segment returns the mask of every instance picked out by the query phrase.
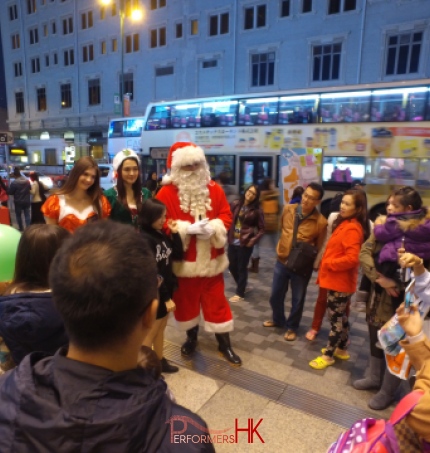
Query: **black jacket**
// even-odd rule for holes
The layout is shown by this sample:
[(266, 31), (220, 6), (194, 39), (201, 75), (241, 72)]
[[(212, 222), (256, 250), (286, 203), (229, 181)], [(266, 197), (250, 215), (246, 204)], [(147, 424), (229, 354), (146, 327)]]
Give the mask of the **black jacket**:
[(169, 421), (173, 415), (182, 419), (189, 420), (185, 434), (200, 435), (205, 433), (192, 424), (206, 428), (205, 422), (195, 414), (179, 405), (172, 403), (166, 395), (166, 383), (161, 379), (155, 379), (149, 370), (138, 368), (121, 372), (116, 372), (67, 358), (65, 350), (60, 350), (54, 356), (46, 357), (40, 353), (34, 353), (26, 357), (18, 367), (0, 377), (0, 452), (5, 453), (75, 453), (80, 452), (97, 453), (181, 453), (190, 452), (213, 453), (213, 444), (171, 442), (171, 430)]
[(149, 243), (157, 262), (158, 274), (163, 277), (163, 281), (159, 289), (160, 299), (159, 303), (164, 303), (171, 299), (174, 291), (177, 285), (176, 278), (173, 273), (172, 268), (172, 260), (183, 260), (183, 246), (179, 233), (173, 233), (171, 238), (162, 232), (151, 228), (142, 228), (142, 233)]
[(51, 292), (46, 293), (28, 292), (0, 297), (0, 334), (10, 351), (15, 364), (19, 364), (26, 355), (32, 352), (37, 351), (53, 354), (61, 347), (68, 343), (68, 338), (64, 328), (63, 320), (53, 304)]
[(25, 178), (24, 176), (20, 176), (11, 182), (8, 192), (8, 194), (14, 196), (14, 202), (25, 205), (26, 204), (30, 205), (30, 192), (31, 188), (30, 181)]

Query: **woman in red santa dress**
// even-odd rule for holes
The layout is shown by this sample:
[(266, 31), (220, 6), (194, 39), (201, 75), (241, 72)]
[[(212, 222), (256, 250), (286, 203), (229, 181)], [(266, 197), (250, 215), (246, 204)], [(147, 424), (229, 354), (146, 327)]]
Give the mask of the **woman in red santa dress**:
[(184, 246), (184, 256), (182, 261), (174, 261), (173, 270), (178, 279), (178, 288), (173, 297), (176, 304), (175, 318), (180, 329), (187, 331), (187, 339), (180, 350), (183, 356), (191, 356), (196, 349), (200, 315), (200, 310), (203, 314), (205, 331), (214, 332), (218, 341), (220, 353), (232, 364), (241, 365), (241, 359), (233, 350), (230, 343), (229, 332), (233, 330), (233, 319), (229, 304), (224, 294), (224, 285), (223, 272), (228, 268), (228, 261), (224, 250), (227, 238), (227, 233), (232, 221), (230, 208), (222, 188), (211, 180), (209, 169), (202, 148), (188, 142), (177, 142), (170, 148), (167, 164), (171, 174), (163, 179), (163, 186), (156, 197), (167, 206), (167, 219), (177, 220), (178, 231)]

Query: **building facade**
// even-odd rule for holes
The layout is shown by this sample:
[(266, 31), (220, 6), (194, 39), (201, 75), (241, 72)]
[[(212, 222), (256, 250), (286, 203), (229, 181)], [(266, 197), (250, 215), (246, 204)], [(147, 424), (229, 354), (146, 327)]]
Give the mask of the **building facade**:
[[(8, 126), (15, 136), (24, 138), (59, 137), (74, 143), (78, 156), (90, 152), (98, 158), (103, 158), (109, 119), (121, 115), (117, 101), (122, 90), (120, 84), (122, 74), (124, 92), (130, 96), (130, 116), (143, 115), (149, 101), (313, 88), (332, 86), (338, 87), (386, 81), (416, 80), (430, 78), (430, 0), (213, 0), (206, 2), (195, 0), (139, 0), (145, 14), (140, 22), (133, 22), (129, 11), (140, 3), (136, 0), (113, 0), (110, 5), (102, 5), (100, 0), (3, 0), (0, 6), (0, 15), (8, 104)], [(124, 11), (123, 30), (121, 34), (121, 15)]]

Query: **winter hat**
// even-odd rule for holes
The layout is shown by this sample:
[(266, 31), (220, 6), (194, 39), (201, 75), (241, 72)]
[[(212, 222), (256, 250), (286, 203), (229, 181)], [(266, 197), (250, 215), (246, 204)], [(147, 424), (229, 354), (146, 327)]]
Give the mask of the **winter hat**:
[(194, 163), (201, 162), (205, 162), (205, 157), (203, 149), (193, 143), (189, 142), (175, 142), (171, 147), (167, 159), (167, 168), (170, 169), (173, 167), (177, 168), (183, 166), (190, 165)]
[(120, 166), (123, 162), (125, 160), (131, 158), (135, 159), (138, 163), (139, 164), (140, 164), (140, 160), (138, 156), (133, 150), (129, 149), (124, 149), (122, 150), (116, 154), (113, 160), (113, 168), (116, 172)]

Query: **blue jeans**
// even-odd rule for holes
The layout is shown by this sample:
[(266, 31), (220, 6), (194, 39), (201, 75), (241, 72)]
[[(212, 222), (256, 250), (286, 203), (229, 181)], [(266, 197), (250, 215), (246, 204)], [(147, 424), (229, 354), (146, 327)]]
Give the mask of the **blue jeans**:
[[(30, 225), (30, 203), (26, 204), (27, 203), (18, 203), (14, 202), (15, 208), (15, 213), (19, 229), (21, 232), (26, 227)], [(22, 214), (24, 214), (25, 224), (24, 228), (23, 227), (22, 218)]]
[[(278, 261), (276, 261), (273, 278), (270, 302), (273, 314), (273, 321), (276, 325), (287, 328), (288, 330), (297, 331), (302, 317), (307, 288), (310, 278), (300, 276), (290, 271), (282, 264)], [(285, 310), (284, 303), (290, 282), (291, 282), (292, 298), (292, 306), (291, 311), (287, 319), (285, 315)]]

